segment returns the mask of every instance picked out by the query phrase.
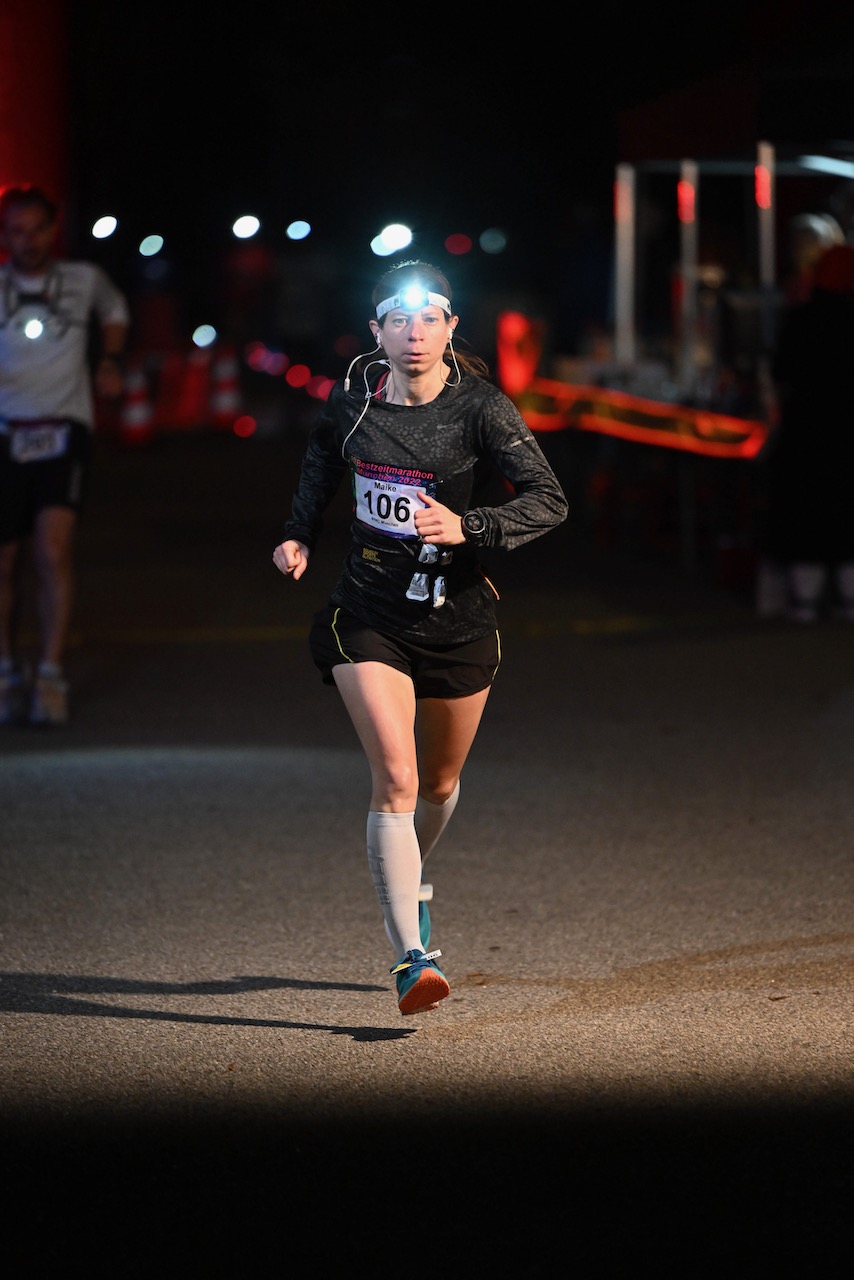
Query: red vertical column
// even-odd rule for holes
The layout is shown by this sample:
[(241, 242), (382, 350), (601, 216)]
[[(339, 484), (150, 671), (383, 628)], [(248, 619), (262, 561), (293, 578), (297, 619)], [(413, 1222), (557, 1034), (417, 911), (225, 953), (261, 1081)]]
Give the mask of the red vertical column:
[(68, 21), (67, 0), (2, 0), (0, 7), (0, 189), (9, 185), (33, 183), (42, 186), (63, 205), (68, 195), (69, 128)]

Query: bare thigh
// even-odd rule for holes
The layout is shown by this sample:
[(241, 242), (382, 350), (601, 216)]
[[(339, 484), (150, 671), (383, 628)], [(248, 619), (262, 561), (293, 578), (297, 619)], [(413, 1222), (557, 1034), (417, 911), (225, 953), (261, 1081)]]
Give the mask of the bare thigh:
[(411, 677), (383, 663), (364, 662), (336, 666), (333, 671), (334, 680), (368, 759), (372, 778), (371, 808), (376, 811), (395, 812), (413, 811), (419, 793), (434, 803), (443, 803), (455, 788), (477, 732), (490, 691), (489, 687), (469, 696), (445, 699), (427, 698), (416, 701)]
[(333, 669), (333, 678), (367, 757), (372, 777), (371, 810), (385, 812), (409, 812), (414, 810), (418, 789), (418, 772), (415, 737), (415, 716), (416, 704), (412, 679), (407, 675), (379, 661), (337, 665)]

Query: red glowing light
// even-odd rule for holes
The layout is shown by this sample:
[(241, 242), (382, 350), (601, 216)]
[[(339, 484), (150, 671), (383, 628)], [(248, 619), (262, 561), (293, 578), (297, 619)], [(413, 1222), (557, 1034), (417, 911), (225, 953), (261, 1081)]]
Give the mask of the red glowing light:
[(233, 433), (240, 438), (249, 438), (254, 434), (257, 428), (257, 424), (255, 419), (249, 415), (242, 415), (236, 419), (233, 425)]
[(754, 171), (754, 180), (755, 200), (758, 207), (766, 210), (772, 207), (771, 185), (771, 176), (767, 167), (763, 165), (756, 165)]
[(685, 224), (693, 223), (695, 219), (695, 200), (696, 194), (694, 185), (683, 179), (677, 183), (677, 208), (679, 221)]
[(314, 375), (308, 382), (305, 388), (307, 392), (312, 398), (325, 400), (328, 399), (333, 384), (331, 380), (323, 375)]
[(455, 233), (448, 236), (445, 241), (445, 248), (448, 253), (459, 256), (471, 252), (473, 245), (470, 237), (462, 233)]
[(306, 386), (311, 378), (311, 370), (305, 364), (295, 364), (290, 367), (285, 374), (285, 381), (292, 387), (297, 388)]
[(244, 358), (248, 366), (255, 371), (262, 371), (267, 355), (267, 350), (264, 344), (256, 341), (247, 345)]

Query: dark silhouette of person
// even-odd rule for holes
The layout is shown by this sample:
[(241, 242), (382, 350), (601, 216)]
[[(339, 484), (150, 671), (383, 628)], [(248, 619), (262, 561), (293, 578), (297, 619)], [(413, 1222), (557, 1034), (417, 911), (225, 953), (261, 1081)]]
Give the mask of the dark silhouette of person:
[(796, 622), (811, 623), (833, 609), (838, 616), (854, 623), (854, 398), (852, 394), (852, 367), (854, 363), (854, 244), (834, 244), (816, 260), (808, 299), (789, 308), (782, 318), (771, 364), (777, 411), (763, 454), (766, 501), (764, 553), (784, 569), (787, 592), (784, 615)]

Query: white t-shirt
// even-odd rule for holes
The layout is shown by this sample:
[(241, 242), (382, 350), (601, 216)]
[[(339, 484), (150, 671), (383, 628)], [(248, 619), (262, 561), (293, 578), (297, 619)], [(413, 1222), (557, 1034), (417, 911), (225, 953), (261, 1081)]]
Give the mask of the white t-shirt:
[(78, 420), (92, 429), (94, 422), (93, 399), (87, 357), (91, 322), (130, 324), (128, 301), (100, 267), (86, 262), (57, 261), (40, 277), (19, 276), (8, 263), (0, 267), (0, 421), (58, 418)]

